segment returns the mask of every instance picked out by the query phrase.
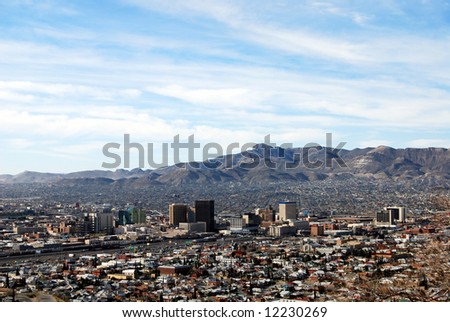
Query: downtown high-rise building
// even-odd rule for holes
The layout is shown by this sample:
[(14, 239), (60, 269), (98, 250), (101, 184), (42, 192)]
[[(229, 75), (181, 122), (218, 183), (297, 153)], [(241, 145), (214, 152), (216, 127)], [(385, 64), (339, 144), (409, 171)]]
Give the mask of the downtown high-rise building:
[(285, 221), (289, 220), (293, 221), (297, 219), (297, 207), (295, 202), (280, 202), (279, 205), (279, 219), (283, 221)]
[(185, 204), (170, 204), (169, 207), (169, 221), (170, 225), (177, 226), (179, 226), (179, 223), (183, 223), (188, 222), (188, 206)]
[(214, 209), (214, 200), (196, 200), (195, 203), (195, 214), (196, 222), (205, 222), (206, 224), (206, 229), (209, 233), (215, 230)]
[(129, 208), (128, 211), (130, 214), (133, 224), (145, 224), (146, 222), (146, 215), (145, 211), (139, 208), (131, 207), (133, 208)]
[(89, 233), (104, 233), (109, 234), (113, 233), (115, 220), (114, 214), (110, 213), (89, 213), (88, 217), (89, 221)]
[(390, 207), (386, 207), (385, 210), (388, 211), (392, 219), (390, 220), (394, 223), (404, 223), (406, 220), (406, 214), (405, 207), (401, 207), (391, 206)]
[(377, 225), (395, 225), (399, 223), (405, 223), (406, 219), (406, 211), (405, 207), (385, 207), (383, 210), (376, 213), (376, 221)]
[(121, 226), (122, 226), (134, 223), (133, 222), (131, 216), (131, 214), (127, 211), (129, 210), (119, 210), (118, 215), (118, 225)]

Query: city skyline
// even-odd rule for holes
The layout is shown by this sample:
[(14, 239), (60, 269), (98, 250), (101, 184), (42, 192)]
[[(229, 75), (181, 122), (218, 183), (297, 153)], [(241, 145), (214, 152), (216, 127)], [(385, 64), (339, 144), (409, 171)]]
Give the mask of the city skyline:
[(333, 133), (335, 142), (347, 142), (346, 148), (386, 145), (398, 148), (435, 146), (448, 148), (450, 134), (447, 123), (449, 118), (450, 80), (446, 72), (450, 66), (449, 23), (447, 19), (450, 8), (448, 1), (338, 3), (311, 1), (248, 2), (150, 1), (133, 0), (89, 2), (50, 1), (13, 1), (0, 4), (0, 103), (2, 107), (0, 111), (0, 173), (16, 174), (25, 170), (63, 173), (88, 169), (100, 169), (105, 159), (101, 149), (107, 142), (121, 142), (124, 133), (129, 133), (134, 141), (142, 144), (153, 142), (157, 148), (178, 134), (182, 139), (194, 134), (201, 144), (216, 142), (225, 146), (233, 142), (260, 142), (269, 133), (275, 143), (291, 142), (297, 147), (313, 141), (324, 145), (325, 133)]

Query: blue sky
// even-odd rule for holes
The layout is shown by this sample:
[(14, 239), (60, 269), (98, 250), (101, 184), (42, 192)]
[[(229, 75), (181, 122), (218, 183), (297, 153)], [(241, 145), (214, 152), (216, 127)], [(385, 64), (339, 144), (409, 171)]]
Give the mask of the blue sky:
[(124, 0), (99, 1), (13, 0), (0, 3), (0, 173), (18, 173), (25, 170), (63, 172), (101, 168), (102, 162), (110, 162), (102, 153), (102, 146), (109, 142), (123, 143), (123, 133), (129, 133), (132, 140), (142, 144), (155, 143), (155, 160), (159, 157), (161, 142), (171, 142), (176, 134), (183, 142), (193, 133), (198, 143), (217, 142), (224, 146), (232, 142), (262, 142), (265, 135), (270, 134), (273, 142), (302, 146), (310, 142), (325, 144), (325, 133), (332, 132), (334, 143), (346, 141), (346, 148), (386, 145), (400, 147), (450, 146), (450, 5), (448, 1), (171, 1)]

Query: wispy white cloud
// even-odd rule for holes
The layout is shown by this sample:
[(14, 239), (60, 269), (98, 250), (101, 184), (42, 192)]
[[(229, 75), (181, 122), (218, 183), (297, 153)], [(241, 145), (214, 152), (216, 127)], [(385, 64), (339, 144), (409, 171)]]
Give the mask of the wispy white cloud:
[(28, 148), (33, 146), (33, 142), (31, 140), (22, 138), (12, 138), (10, 139), (6, 139), (2, 140), (3, 142), (11, 148), (14, 149), (20, 149), (20, 150)]
[(244, 18), (241, 10), (230, 1), (224, 2), (210, 1), (206, 2), (199, 0), (184, 1), (180, 0), (176, 0), (168, 2), (162, 2), (155, 0), (126, 0), (123, 2), (136, 5), (145, 9), (156, 10), (172, 14), (202, 16), (207, 16), (216, 20), (232, 25), (236, 22), (238, 22)]
[[(393, 63), (410, 64), (409, 68), (413, 68), (415, 64), (431, 66), (435, 66), (449, 61), (450, 46), (448, 40), (443, 37), (432, 38), (418, 35), (413, 35), (401, 30), (387, 30), (370, 28), (364, 33), (358, 33), (346, 36), (334, 34), (330, 36), (307, 28), (285, 28), (280, 26), (280, 22), (271, 24), (257, 19), (257, 14), (245, 10), (243, 3), (232, 2), (219, 3), (211, 2), (201, 4), (196, 1), (186, 1), (176, 0), (161, 6), (157, 1), (127, 0), (127, 2), (151, 10), (164, 12), (185, 17), (190, 15), (208, 17), (224, 24), (236, 32), (234, 36), (274, 50), (279, 50), (292, 54), (296, 54), (308, 57), (327, 59), (358, 66), (363, 65), (379, 68), (383, 63)], [(364, 24), (371, 19), (370, 15), (344, 7), (339, 7), (336, 3), (322, 2), (312, 2), (311, 7), (316, 7), (321, 11), (329, 14), (348, 17), (357, 24)], [(404, 14), (400, 6), (387, 2), (383, 5), (390, 8), (400, 14)]]
[(80, 85), (69, 84), (47, 83), (39, 83), (27, 81), (0, 81), (0, 90), (6, 90), (13, 91), (19, 93), (27, 93), (42, 94), (56, 96), (85, 95), (96, 98), (107, 98), (111, 95), (102, 89), (96, 88)]
[(364, 140), (360, 142), (359, 141), (359, 146), (364, 147), (370, 147), (387, 146), (391, 146), (392, 144), (392, 142), (386, 140), (380, 139), (373, 139), (371, 140)]
[[(8, 61), (11, 67), (20, 66), (27, 66), (31, 69), (25, 71), (27, 72), (38, 70), (52, 66), (54, 73), (62, 66), (70, 66), (77, 67), (102, 65), (105, 61), (99, 53), (87, 46), (76, 48), (64, 48), (60, 46), (30, 41), (22, 41), (16, 40), (0, 39), (0, 59), (3, 61)], [(8, 70), (8, 66), (4, 66), (3, 69)]]
[(338, 40), (308, 31), (299, 29), (295, 30), (290, 30), (275, 26), (271, 26), (267, 24), (260, 24), (242, 11), (238, 6), (229, 2), (225, 3), (193, 1), (174, 1), (161, 6), (160, 3), (153, 1), (129, 0), (129, 2), (147, 9), (162, 11), (180, 15), (195, 15), (205, 16), (220, 22), (235, 30), (235, 36), (260, 44), (267, 47), (288, 52), (289, 53), (313, 56), (318, 55), (327, 58), (332, 58), (342, 60), (358, 61), (364, 59), (358, 52), (359, 45), (343, 40)]
[(365, 56), (361, 53), (362, 46), (357, 43), (352, 43), (343, 39), (334, 39), (319, 35), (317, 33), (300, 30), (289, 30), (285, 29), (255, 25), (249, 28), (247, 34), (242, 36), (247, 39), (272, 49), (281, 50), (287, 53), (311, 57), (314, 56), (320, 58), (336, 59), (339, 61), (354, 63), (358, 63), (366, 60)]
[(149, 87), (148, 90), (154, 93), (180, 99), (193, 104), (212, 107), (229, 107), (227, 108), (240, 107), (246, 109), (252, 109), (256, 107), (260, 107), (265, 98), (265, 94), (263, 93), (252, 92), (249, 88), (204, 88), (188, 89), (178, 85), (172, 85), (167, 87), (157, 88), (153, 88)]
[(27, 103), (33, 102), (35, 98), (33, 95), (27, 94), (23, 94), (17, 93), (13, 91), (7, 90), (0, 90), (0, 100), (5, 101), (9, 101)]
[(28, 10), (36, 10), (40, 12), (61, 15), (66, 16), (70, 16), (77, 15), (78, 11), (72, 6), (68, 3), (61, 3), (60, 1), (48, 0), (9, 0), (6, 5), (13, 6), (20, 6)]
[(450, 148), (450, 140), (446, 139), (442, 139), (436, 138), (438, 139), (418, 139), (409, 141), (409, 145), (412, 147), (419, 147), (423, 148), (430, 147), (439, 147)]
[(98, 33), (84, 28), (79, 28), (67, 29), (63, 30), (46, 25), (40, 24), (32, 24), (27, 28), (31, 28), (34, 33), (39, 36), (47, 37), (47, 38), (65, 41), (73, 41), (71, 40), (80, 41), (93, 41), (98, 40)]
[(343, 7), (341, 7), (335, 2), (328, 2), (316, 1), (312, 3), (311, 7), (314, 8), (324, 15), (332, 15), (349, 19), (358, 25), (364, 25), (371, 20), (370, 15)]

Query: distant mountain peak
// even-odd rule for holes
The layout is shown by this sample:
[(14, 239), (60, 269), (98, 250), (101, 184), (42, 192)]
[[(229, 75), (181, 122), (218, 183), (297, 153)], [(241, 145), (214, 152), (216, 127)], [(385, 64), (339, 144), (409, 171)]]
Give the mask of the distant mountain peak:
[(258, 143), (253, 146), (253, 149), (257, 150), (260, 149), (272, 149), (279, 148), (276, 145), (272, 146), (265, 143)]
[(380, 151), (391, 150), (395, 150), (394, 148), (384, 145), (380, 145), (374, 149)]
[[(382, 145), (375, 148), (370, 148), (347, 150), (342, 150), (338, 153), (348, 167), (337, 166), (335, 161), (333, 167), (327, 167), (324, 158), (337, 157), (336, 153), (330, 154), (327, 149), (289, 148), (283, 148), (269, 145), (265, 143), (260, 143), (253, 146), (253, 150), (221, 157), (216, 159), (214, 165), (201, 162), (182, 163), (154, 170), (142, 169), (92, 170), (75, 172), (66, 174), (44, 173), (25, 171), (15, 176), (5, 175), (0, 176), (0, 183), (50, 183), (67, 180), (81, 180), (80, 185), (83, 179), (96, 180), (103, 183), (115, 182), (136, 187), (151, 184), (173, 184), (219, 182), (235, 181), (256, 184), (266, 184), (274, 182), (298, 182), (322, 180), (336, 178), (341, 180), (357, 176), (401, 180), (408, 180), (416, 178), (433, 178), (450, 180), (450, 150), (442, 148), (417, 148), (397, 149)], [(310, 167), (317, 161), (322, 161), (320, 167)], [(309, 159), (309, 165), (298, 161), (305, 161), (305, 157)]]

